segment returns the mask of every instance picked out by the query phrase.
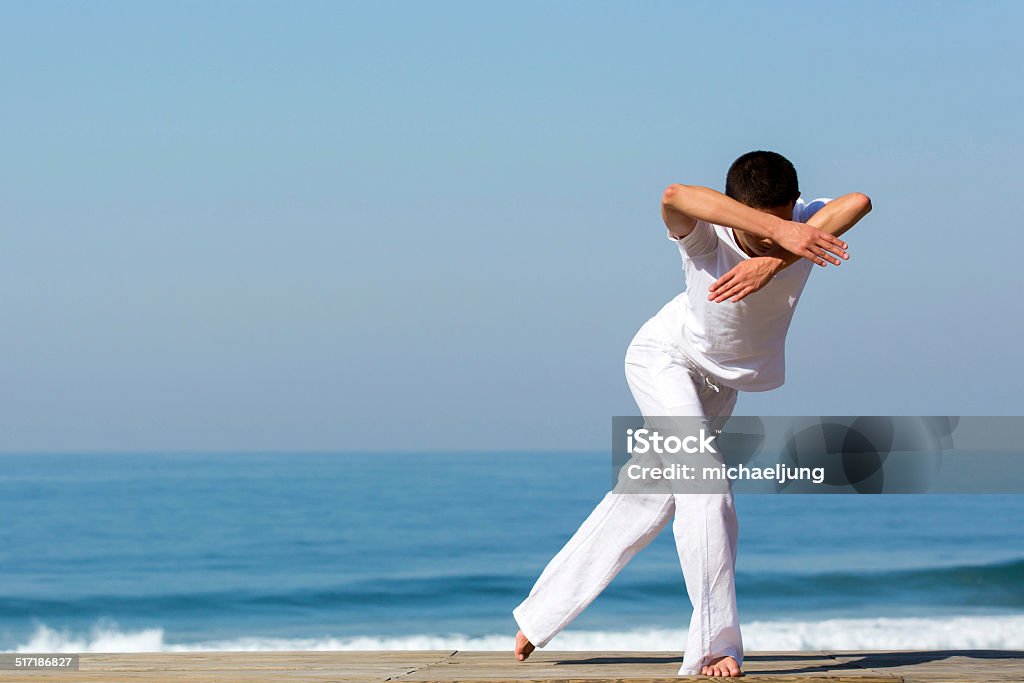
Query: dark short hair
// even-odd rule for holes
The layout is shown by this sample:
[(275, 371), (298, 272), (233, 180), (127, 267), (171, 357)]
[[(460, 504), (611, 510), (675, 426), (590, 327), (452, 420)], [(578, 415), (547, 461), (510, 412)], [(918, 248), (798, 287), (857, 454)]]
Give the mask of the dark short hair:
[(784, 206), (796, 200), (800, 194), (796, 169), (791, 162), (781, 155), (771, 151), (752, 151), (741, 156), (733, 162), (728, 172), (726, 182), (726, 195), (748, 206), (760, 209)]

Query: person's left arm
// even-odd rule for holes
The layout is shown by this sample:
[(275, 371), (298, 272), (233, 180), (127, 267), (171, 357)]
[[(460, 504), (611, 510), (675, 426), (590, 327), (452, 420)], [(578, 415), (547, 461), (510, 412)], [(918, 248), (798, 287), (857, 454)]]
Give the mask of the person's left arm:
[[(764, 287), (780, 271), (801, 259), (776, 244), (766, 254), (742, 261), (709, 287), (709, 300), (718, 303), (728, 300), (735, 303)], [(837, 237), (854, 227), (872, 208), (870, 197), (861, 193), (850, 193), (828, 202), (805, 222)]]

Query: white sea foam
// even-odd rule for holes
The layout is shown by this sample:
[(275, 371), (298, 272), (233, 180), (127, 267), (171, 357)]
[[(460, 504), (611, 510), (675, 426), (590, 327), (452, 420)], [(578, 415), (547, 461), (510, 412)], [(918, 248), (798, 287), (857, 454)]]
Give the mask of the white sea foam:
[[(771, 650), (855, 649), (859, 650), (924, 649), (1024, 649), (1024, 615), (960, 616), (927, 618), (832, 619), (816, 621), (753, 621), (742, 626), (747, 651)], [(267, 651), (290, 650), (327, 651), (360, 650), (505, 650), (510, 648), (511, 634), (499, 634), (474, 637), (456, 634), (434, 635), (287, 638), (245, 637), (189, 643), (166, 643), (162, 627), (122, 632), (114, 622), (101, 622), (84, 634), (53, 629), (41, 623), (26, 642), (17, 646), (16, 652), (142, 652), (165, 651)], [(648, 629), (623, 631), (565, 631), (552, 641), (548, 649), (594, 651), (631, 650), (679, 651), (685, 641), (685, 630)]]

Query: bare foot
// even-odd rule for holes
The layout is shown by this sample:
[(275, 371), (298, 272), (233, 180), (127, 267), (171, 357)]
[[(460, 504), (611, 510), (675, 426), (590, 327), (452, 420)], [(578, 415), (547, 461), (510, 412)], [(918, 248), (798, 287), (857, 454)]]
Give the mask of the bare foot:
[(515, 650), (515, 656), (518, 661), (523, 661), (527, 659), (534, 650), (535, 647), (520, 630), (516, 633)]
[(715, 659), (701, 669), (701, 673), (705, 675), (719, 677), (735, 677), (742, 676), (743, 674), (736, 660), (730, 656), (724, 656)]

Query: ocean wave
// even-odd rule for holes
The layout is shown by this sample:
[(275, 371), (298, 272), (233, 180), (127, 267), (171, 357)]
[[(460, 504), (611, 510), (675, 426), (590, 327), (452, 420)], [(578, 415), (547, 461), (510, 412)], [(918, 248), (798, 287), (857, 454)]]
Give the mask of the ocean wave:
[[(922, 587), (994, 586), (1019, 587), (1024, 586), (1024, 558), (980, 564), (972, 564), (875, 570), (865, 569), (854, 571), (827, 571), (808, 574), (771, 574), (764, 576), (767, 581), (781, 580), (790, 581), (794, 578), (819, 583), (827, 587), (846, 586), (853, 582), (861, 582), (865, 580), (893, 582)], [(758, 580), (758, 576), (751, 574), (747, 578), (754, 582)]]
[[(737, 577), (737, 589), (741, 602), (763, 608), (780, 603), (792, 606), (812, 600), (816, 606), (854, 604), (942, 605), (948, 608), (985, 607), (1012, 609), (1024, 607), (1024, 558), (985, 564), (875, 570), (830, 571), (810, 573), (740, 572)], [(644, 597), (656, 598), (664, 594), (665, 583), (659, 582), (641, 582), (630, 588), (630, 595), (637, 599)]]
[[(839, 649), (872, 650), (912, 649), (1024, 649), (1024, 614), (990, 616), (955, 616), (923, 618), (832, 619), (813, 621), (753, 621), (742, 626), (747, 651)], [(430, 635), (297, 638), (242, 637), (189, 643), (168, 643), (162, 627), (123, 632), (114, 622), (104, 621), (96, 624), (86, 633), (74, 633), (38, 624), (35, 631), (27, 641), (17, 646), (14, 652), (79, 652), (298, 651), (394, 650), (509, 650), (512, 642), (511, 634), (472, 636), (453, 634)], [(548, 647), (553, 650), (607, 651), (617, 650), (680, 651), (685, 641), (685, 631), (672, 629), (644, 629), (620, 631), (574, 631), (570, 629), (557, 636)]]
[(457, 575), (449, 577), (379, 577), (372, 580), (351, 581), (334, 586), (269, 590), (263, 588), (220, 590), (157, 592), (138, 594), (88, 594), (64, 598), (9, 596), (0, 596), (0, 614), (45, 619), (52, 616), (83, 615), (124, 612), (204, 614), (217, 610), (251, 608), (269, 609), (282, 608), (308, 608), (317, 610), (334, 607), (405, 608), (414, 605), (451, 604), (455, 601), (471, 602), (484, 598), (505, 599), (518, 596), (525, 586), (521, 577), (483, 575)]
[[(460, 610), (460, 605), (479, 604), (481, 600), (516, 603), (529, 586), (520, 576), (505, 575), (463, 574), (441, 577), (381, 577), (324, 587), (271, 591), (261, 589), (155, 593), (139, 595), (84, 595), (66, 598), (0, 597), (0, 613), (10, 616), (54, 620), (70, 616), (135, 613), (187, 615), (242, 609), (274, 610), (281, 608), (314, 610), (356, 608), (367, 610), (404, 609), (412, 606), (442, 610)], [(1024, 558), (986, 564), (870, 571), (834, 571), (814, 573), (741, 572), (736, 579), (741, 603), (762, 612), (780, 603), (812, 609), (828, 605), (871, 605), (892, 604), (924, 606), (942, 605), (951, 611), (962, 608), (1024, 609)], [(661, 602), (667, 593), (683, 595), (677, 574), (667, 571), (656, 578), (633, 577), (614, 586), (615, 595), (628, 596), (632, 603), (642, 600)]]

